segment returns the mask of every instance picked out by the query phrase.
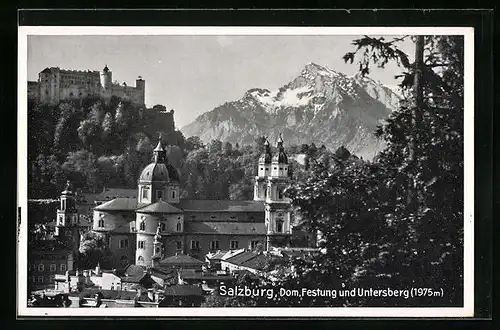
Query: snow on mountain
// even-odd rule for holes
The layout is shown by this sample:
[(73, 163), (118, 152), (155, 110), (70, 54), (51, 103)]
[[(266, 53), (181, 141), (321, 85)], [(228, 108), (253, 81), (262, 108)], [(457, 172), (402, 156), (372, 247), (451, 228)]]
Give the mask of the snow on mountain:
[(333, 150), (343, 145), (352, 152), (370, 160), (384, 145), (373, 136), (374, 129), (387, 118), (391, 111), (397, 109), (400, 97), (388, 87), (367, 77), (359, 75), (349, 76), (326, 67), (313, 63), (308, 63), (296, 78), (287, 84), (274, 91), (258, 88), (249, 89), (241, 99), (226, 103), (201, 115), (192, 123), (181, 129), (186, 136), (196, 135), (206, 142), (215, 139), (243, 144), (252, 143), (256, 136), (267, 136), (275, 140), (280, 132), (288, 143), (300, 144), (313, 142), (318, 145), (323, 144)]

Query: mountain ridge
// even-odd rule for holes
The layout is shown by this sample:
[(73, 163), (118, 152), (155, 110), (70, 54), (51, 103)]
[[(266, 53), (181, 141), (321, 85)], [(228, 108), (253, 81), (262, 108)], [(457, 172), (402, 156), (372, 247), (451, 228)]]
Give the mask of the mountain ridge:
[(258, 136), (267, 136), (272, 140), (276, 139), (281, 132), (286, 142), (295, 144), (310, 143), (323, 144), (333, 150), (343, 145), (356, 155), (370, 159), (384, 146), (373, 135), (376, 126), (382, 123), (399, 104), (399, 96), (390, 88), (372, 79), (359, 75), (349, 76), (313, 62), (309, 62), (296, 77), (286, 84), (274, 91), (264, 88), (249, 88), (239, 100), (226, 102), (200, 115), (192, 122), (181, 129), (184, 135), (189, 136), (197, 135), (205, 142), (215, 139), (248, 145)]

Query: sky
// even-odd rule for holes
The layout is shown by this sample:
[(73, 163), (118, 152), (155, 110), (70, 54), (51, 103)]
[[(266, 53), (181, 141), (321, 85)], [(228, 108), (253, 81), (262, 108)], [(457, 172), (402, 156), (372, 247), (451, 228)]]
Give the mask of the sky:
[[(146, 82), (146, 103), (148, 107), (158, 104), (164, 105), (169, 109), (174, 109), (176, 126), (180, 128), (188, 124), (201, 114), (227, 102), (239, 99), (251, 88), (264, 88), (275, 90), (297, 77), (307, 63), (313, 62), (349, 75), (357, 73), (358, 68), (356, 64), (344, 63), (342, 56), (347, 52), (355, 50), (352, 40), (362, 36), (304, 35), (258, 35), (253, 36), (195, 35), (158, 35), (128, 36), (112, 35), (108, 36), (88, 35), (71, 36), (57, 35), (30, 35), (28, 39), (28, 80), (37, 81), (38, 73), (47, 67), (58, 67), (62, 69), (85, 70), (101, 70), (106, 64), (113, 73), (113, 81), (125, 82), (130, 86), (134, 86), (136, 77), (141, 76)], [(395, 86), (398, 82), (393, 77), (402, 70), (393, 63), (382, 69), (374, 68), (369, 76), (387, 85)], [(402, 43), (400, 48), (411, 56), (414, 48), (412, 41)], [(392, 36), (385, 36), (388, 40)]]

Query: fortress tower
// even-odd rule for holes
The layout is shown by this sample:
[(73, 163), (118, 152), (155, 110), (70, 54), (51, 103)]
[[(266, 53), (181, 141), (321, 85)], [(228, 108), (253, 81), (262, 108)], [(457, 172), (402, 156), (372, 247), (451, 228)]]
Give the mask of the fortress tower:
[(112, 94), (112, 73), (107, 66), (106, 64), (103, 69), (100, 73), (101, 92), (101, 96), (102, 96), (107, 99), (111, 98)]

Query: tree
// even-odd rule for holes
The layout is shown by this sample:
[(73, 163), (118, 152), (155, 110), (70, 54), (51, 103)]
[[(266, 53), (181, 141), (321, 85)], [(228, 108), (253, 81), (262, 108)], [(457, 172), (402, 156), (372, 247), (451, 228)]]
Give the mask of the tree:
[(109, 261), (110, 261), (111, 254), (107, 246), (105, 239), (100, 235), (91, 231), (82, 235), (82, 239), (80, 243), (78, 261), (78, 268), (84, 269), (95, 268), (99, 262), (101, 267), (108, 268), (110, 265)]
[(185, 145), (185, 149), (189, 151), (202, 148), (204, 147), (204, 145), (200, 138), (197, 136), (192, 136), (188, 138), (187, 137)]

